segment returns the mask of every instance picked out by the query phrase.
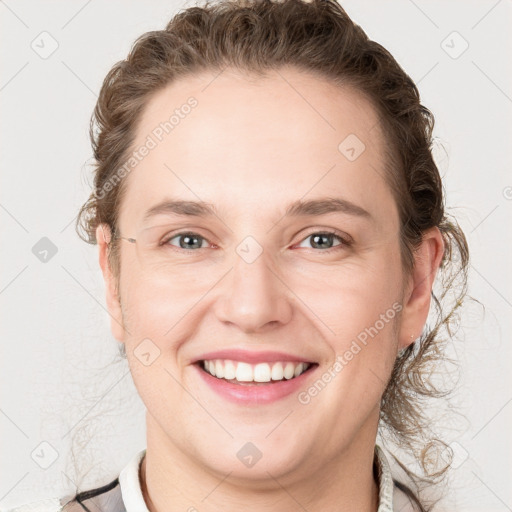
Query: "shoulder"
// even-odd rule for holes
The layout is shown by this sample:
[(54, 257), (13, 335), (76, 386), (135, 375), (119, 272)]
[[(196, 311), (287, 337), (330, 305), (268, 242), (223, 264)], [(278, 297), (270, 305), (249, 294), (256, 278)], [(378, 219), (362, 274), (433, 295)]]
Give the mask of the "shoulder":
[(62, 509), (62, 504), (61, 499), (56, 497), (57, 498), (47, 498), (26, 503), (9, 509), (3, 508), (0, 509), (0, 512), (60, 512)]
[(0, 508), (0, 512), (89, 512), (92, 510), (100, 510), (103, 512), (126, 512), (122, 499), (121, 491), (118, 478), (107, 484), (90, 490), (75, 493), (62, 497), (48, 498), (27, 503), (8, 509)]
[(404, 484), (397, 480), (393, 479), (393, 500), (392, 498), (393, 510), (404, 512), (416, 512), (423, 509), (418, 509), (413, 496), (412, 491)]
[(417, 508), (418, 503), (413, 493), (408, 487), (393, 476), (390, 464), (384, 450), (376, 443), (375, 450), (375, 468), (377, 471), (376, 478), (379, 483), (379, 505), (378, 512), (391, 512), (395, 511), (406, 512), (415, 512), (418, 510), (423, 510), (421, 507)]
[(66, 500), (61, 500), (62, 507), (60, 512), (88, 512), (92, 510), (100, 510), (103, 512), (126, 512), (119, 483), (118, 477), (109, 483), (100, 487), (85, 491), (79, 493)]

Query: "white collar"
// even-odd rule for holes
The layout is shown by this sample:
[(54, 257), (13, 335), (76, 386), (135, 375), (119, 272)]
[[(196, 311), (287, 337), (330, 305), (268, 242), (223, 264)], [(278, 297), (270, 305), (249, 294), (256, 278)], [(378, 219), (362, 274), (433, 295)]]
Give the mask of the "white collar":
[(127, 512), (149, 512), (143, 496), (139, 476), (139, 471), (142, 460), (146, 453), (146, 449), (144, 449), (137, 453), (122, 470), (119, 475), (119, 480), (123, 502)]
[[(119, 480), (123, 501), (127, 512), (149, 512), (143, 496), (139, 476), (140, 465), (147, 449), (143, 449), (134, 456), (122, 470), (119, 475)], [(393, 505), (394, 485), (388, 461), (382, 449), (376, 444), (375, 449), (379, 478), (379, 503), (378, 512), (393, 512)]]

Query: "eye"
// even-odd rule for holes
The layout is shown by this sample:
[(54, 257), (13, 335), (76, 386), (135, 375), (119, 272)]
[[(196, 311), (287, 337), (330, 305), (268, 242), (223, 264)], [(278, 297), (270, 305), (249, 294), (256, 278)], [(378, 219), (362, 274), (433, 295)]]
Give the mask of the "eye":
[[(312, 245), (314, 249), (318, 249), (322, 252), (329, 252), (346, 248), (350, 246), (352, 242), (348, 236), (336, 231), (317, 231), (309, 234), (301, 243), (312, 238)], [(191, 250), (205, 248), (204, 243), (212, 245), (205, 237), (193, 232), (180, 232), (182, 233), (173, 234), (166, 237), (160, 242), (160, 246), (168, 246), (177, 247), (178, 249)], [(169, 242), (175, 239), (179, 239), (178, 245)], [(339, 243), (333, 246), (333, 239), (337, 239)]]
[(168, 243), (172, 240), (176, 239), (180, 239), (179, 248), (184, 249), (197, 249), (203, 248), (202, 243), (205, 242), (209, 243), (207, 239), (196, 233), (192, 232), (183, 232), (168, 237), (161, 241), (161, 245), (176, 245)]
[[(329, 252), (332, 250), (336, 250), (345, 248), (351, 245), (351, 240), (347, 237), (336, 231), (320, 231), (318, 232), (314, 232), (310, 234), (306, 237), (302, 243), (307, 240), (312, 239), (311, 245), (315, 248), (320, 249), (324, 252)], [(333, 239), (337, 239), (341, 242), (338, 244), (333, 246)]]

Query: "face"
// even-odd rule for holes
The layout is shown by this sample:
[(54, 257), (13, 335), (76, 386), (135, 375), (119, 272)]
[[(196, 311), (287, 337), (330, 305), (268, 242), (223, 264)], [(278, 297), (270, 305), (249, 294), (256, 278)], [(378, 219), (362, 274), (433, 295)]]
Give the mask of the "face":
[[(203, 468), (226, 475), (255, 478), (310, 473), (323, 468), (333, 455), (375, 440), (380, 400), (402, 339), (421, 332), (426, 310), (409, 314), (402, 291), (409, 297), (411, 289), (402, 271), (399, 246), (399, 222), (396, 204), (384, 177), (384, 142), (374, 109), (362, 95), (290, 68), (261, 79), (249, 79), (226, 69), (221, 75), (203, 74), (176, 82), (151, 98), (138, 126), (134, 148), (151, 147), (126, 177), (126, 193), (119, 212), (120, 235), (137, 239), (136, 244), (121, 239), (120, 308), (111, 292), (107, 292), (114, 336), (124, 344), (134, 381), (148, 412), (147, 435), (161, 446), (173, 446)], [(210, 213), (184, 206), (155, 206), (175, 201), (204, 202), (214, 211)], [(207, 375), (200, 362), (205, 359), (232, 362), (211, 364), (218, 376)], [(294, 378), (282, 376), (290, 362)], [(269, 379), (270, 383), (251, 383), (242, 379)], [(178, 108), (172, 129), (165, 123)], [(219, 377), (223, 374), (240, 378), (243, 383)], [(404, 333), (404, 320), (412, 330)]]

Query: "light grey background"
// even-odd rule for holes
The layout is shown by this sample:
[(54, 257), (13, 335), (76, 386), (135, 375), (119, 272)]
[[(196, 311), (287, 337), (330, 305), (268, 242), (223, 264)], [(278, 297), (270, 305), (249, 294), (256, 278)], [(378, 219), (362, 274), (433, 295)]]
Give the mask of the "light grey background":
[[(147, 30), (161, 29), (184, 4), (176, 1), (0, 1), (2, 64), (0, 84), (2, 184), (0, 190), (1, 250), (0, 302), (2, 314), (0, 325), (2, 339), (0, 420), (1, 438), (0, 505), (6, 507), (49, 496), (62, 496), (73, 488), (74, 475), (68, 459), (72, 434), (84, 430), (74, 442), (88, 444), (77, 456), (90, 471), (81, 488), (114, 478), (135, 452), (145, 446), (144, 410), (125, 364), (107, 366), (115, 357), (118, 343), (111, 337), (96, 249), (82, 242), (74, 233), (74, 218), (90, 190), (88, 123), (103, 78), (114, 63), (125, 57), (133, 40)], [(484, 303), (487, 312), (468, 304), (455, 350), (462, 364), (459, 401), (468, 420), (459, 436), (455, 431), (447, 441), (456, 443), (460, 461), (453, 471), (452, 510), (512, 511), (511, 460), (512, 449), (511, 322), (512, 295), (510, 258), (511, 248), (512, 179), (511, 168), (512, 71), (510, 65), (512, 6), (511, 0), (473, 1), (350, 1), (340, 2), (368, 34), (391, 52), (419, 86), (423, 102), (436, 116), (435, 134), (448, 152), (436, 151), (450, 206), (468, 236), (471, 252), (470, 294)], [(50, 238), (58, 252), (44, 264), (31, 251), (42, 237)], [(51, 48), (53, 38), (59, 46), (47, 59), (40, 55)]]

